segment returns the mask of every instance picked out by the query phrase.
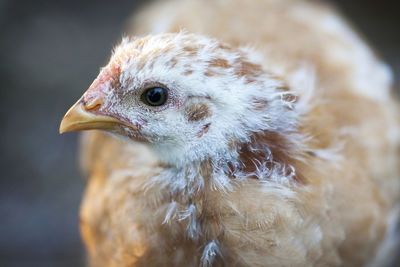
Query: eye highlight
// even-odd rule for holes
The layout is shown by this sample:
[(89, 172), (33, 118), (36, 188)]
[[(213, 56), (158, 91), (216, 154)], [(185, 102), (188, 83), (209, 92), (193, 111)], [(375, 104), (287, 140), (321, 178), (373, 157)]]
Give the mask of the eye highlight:
[(154, 87), (152, 88), (146, 89), (143, 93), (141, 97), (141, 100), (146, 104), (152, 106), (160, 106), (165, 104), (168, 98), (168, 93), (166, 89), (159, 87)]

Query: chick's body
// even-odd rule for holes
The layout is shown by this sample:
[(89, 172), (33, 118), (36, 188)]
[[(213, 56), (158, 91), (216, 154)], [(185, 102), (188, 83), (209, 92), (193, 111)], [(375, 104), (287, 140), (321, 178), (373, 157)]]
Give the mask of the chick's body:
[[(192, 1), (167, 1), (152, 4), (133, 17), (132, 35), (138, 35), (185, 31), (215, 38), (233, 48), (251, 44), (256, 52), (249, 53), (246, 64), (242, 63), (242, 72), (254, 71), (252, 59), (272, 76), (282, 81), (282, 97), (289, 96), (287, 112), (300, 112), (290, 135), (280, 135), (280, 128), (263, 133), (257, 132), (246, 140), (268, 150), (273, 161), (261, 162), (266, 158), (238, 141), (232, 141), (229, 147), (236, 151), (243, 164), (241, 172), (224, 174), (229, 178), (223, 185), (216, 183), (214, 167), (206, 157), (192, 163), (182, 172), (175, 170), (183, 167), (171, 167), (171, 162), (161, 161), (147, 145), (119, 139), (99, 132), (90, 132), (84, 135), (81, 144), (81, 157), (83, 168), (90, 179), (81, 210), (81, 230), (92, 266), (358, 266), (377, 263), (389, 236), (390, 219), (400, 195), (399, 160), (399, 108), (391, 96), (391, 72), (331, 8), (314, 2), (290, 0), (282, 1), (271, 0), (243, 1), (236, 0)], [(163, 176), (171, 176), (171, 171), (184, 180), (193, 172), (201, 178), (202, 184), (191, 187), (191, 182), (178, 188), (160, 182)], [(208, 127), (200, 135), (213, 135), (213, 120)], [(190, 72), (197, 63), (193, 61), (182, 70)], [(266, 168), (262, 175), (256, 175), (261, 165)], [(226, 61), (213, 62), (222, 69)], [(258, 100), (261, 109), (269, 104)], [(218, 79), (216, 73), (205, 77)]]

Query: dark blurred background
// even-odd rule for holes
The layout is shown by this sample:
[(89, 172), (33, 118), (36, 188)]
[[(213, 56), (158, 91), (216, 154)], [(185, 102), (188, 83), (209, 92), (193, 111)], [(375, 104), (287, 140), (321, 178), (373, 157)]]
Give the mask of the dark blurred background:
[[(79, 237), (78, 222), (78, 210), (86, 181), (80, 176), (77, 166), (77, 134), (67, 134), (60, 136), (58, 132), (59, 122), (66, 111), (81, 95), (89, 86), (98, 73), (99, 67), (105, 64), (110, 54), (112, 47), (118, 43), (127, 25), (127, 20), (132, 13), (143, 1), (112, 1), (40, 0), (36, 1), (0, 0), (0, 178), (0, 266), (85, 266), (85, 253)], [(392, 67), (398, 82), (400, 67), (400, 5), (396, 1), (382, 0), (332, 0)]]

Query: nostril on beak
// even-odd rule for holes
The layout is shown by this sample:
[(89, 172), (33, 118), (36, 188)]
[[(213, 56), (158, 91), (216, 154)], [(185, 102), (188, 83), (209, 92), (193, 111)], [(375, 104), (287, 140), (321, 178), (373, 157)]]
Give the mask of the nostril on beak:
[(87, 110), (96, 110), (100, 109), (100, 108), (103, 104), (103, 100), (99, 97), (93, 97), (88, 99), (84, 98), (83, 100), (84, 108)]

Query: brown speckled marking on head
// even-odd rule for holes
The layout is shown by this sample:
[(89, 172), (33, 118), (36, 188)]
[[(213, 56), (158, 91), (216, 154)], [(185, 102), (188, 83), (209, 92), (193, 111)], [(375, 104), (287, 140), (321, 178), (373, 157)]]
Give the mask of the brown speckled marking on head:
[(281, 95), (282, 100), (286, 102), (292, 103), (296, 103), (297, 101), (298, 100), (296, 95), (289, 92), (290, 90), (290, 89), (289, 85), (285, 84), (281, 85), (282, 86), (277, 87), (277, 90), (281, 92), (283, 92), (285, 93)]
[(173, 68), (175, 67), (178, 62), (179, 61), (175, 58), (172, 58), (167, 64), (168, 67)]
[(267, 107), (268, 103), (268, 101), (260, 99), (253, 99), (252, 101), (253, 105), (252, 109), (258, 111), (266, 110), (264, 109)]
[(214, 59), (209, 61), (209, 65), (208, 65), (209, 67), (218, 68), (225, 68), (225, 69), (233, 67), (228, 63), (229, 62), (225, 59), (219, 58), (218, 59)]
[(119, 78), (120, 76), (118, 75), (116, 76), (111, 80), (110, 85), (113, 89), (119, 89), (121, 87), (121, 83)]
[(209, 126), (210, 128), (211, 123), (207, 123), (207, 124), (203, 126), (202, 130), (196, 135), (200, 138), (209, 131)]
[(224, 75), (225, 72), (222, 70), (220, 69), (228, 69), (232, 67), (228, 62), (226, 59), (217, 58), (219, 59), (214, 59), (209, 61), (208, 67), (206, 71), (205, 70), (204, 75), (208, 77)]
[(188, 121), (198, 121), (202, 120), (211, 116), (211, 113), (208, 106), (204, 103), (200, 103), (202, 102), (198, 103), (192, 104), (186, 107), (185, 110), (187, 115)]
[(209, 70), (205, 72), (204, 71), (204, 75), (208, 77), (211, 77), (216, 75), (218, 73)]
[[(281, 91), (285, 92), (290, 91), (290, 87), (286, 84), (284, 84), (278, 87), (277, 88), (278, 91)], [(279, 78), (274, 78), (278, 80), (282, 80), (282, 78), (278, 77)]]
[(246, 79), (246, 83), (250, 83), (256, 81), (256, 78), (262, 75), (263, 71), (261, 65), (252, 63), (242, 58), (240, 58), (235, 61), (234, 68), (234, 73), (239, 77), (243, 77)]
[(282, 99), (287, 102), (292, 103), (296, 103), (297, 101), (297, 96), (293, 94), (289, 93), (286, 93), (282, 95)]
[(221, 49), (230, 51), (231, 49), (232, 51), (232, 47), (229, 45), (223, 43), (219, 43), (221, 44), (218, 44), (217, 49)]
[(182, 74), (186, 76), (191, 74), (195, 71), (191, 70), (187, 70)]
[(185, 56), (188, 57), (193, 57), (197, 56), (199, 49), (199, 47), (190, 46), (186, 46), (184, 47), (183, 48), (184, 53), (185, 51)]
[(183, 51), (187, 51), (188, 52), (198, 50), (193, 46), (185, 46), (184, 48), (183, 46)]

